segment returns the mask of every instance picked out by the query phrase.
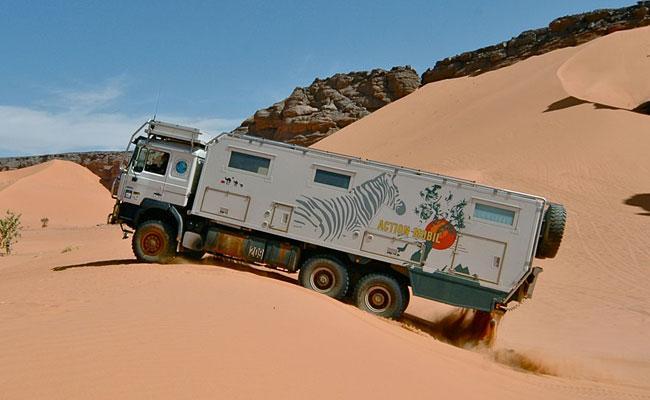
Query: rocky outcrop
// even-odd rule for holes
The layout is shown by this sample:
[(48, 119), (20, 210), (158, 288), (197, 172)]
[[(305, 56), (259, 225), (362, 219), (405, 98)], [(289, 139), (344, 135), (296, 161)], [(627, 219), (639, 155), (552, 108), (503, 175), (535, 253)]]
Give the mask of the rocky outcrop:
[(377, 69), (371, 71), (353, 72), (346, 74), (338, 74), (325, 79), (316, 79), (310, 86), (295, 88), (289, 97), (267, 108), (258, 111), (234, 131), (302, 145), (309, 145), (358, 120), (383, 106), (415, 91), (420, 85), (420, 80), (416, 71), (409, 66), (404, 67), (395, 67), (388, 71)]
[(446, 79), (478, 74), (504, 67), (532, 56), (542, 54), (556, 49), (578, 45), (613, 32), (650, 25), (650, 1), (641, 1), (636, 5), (618, 9), (605, 9), (557, 18), (550, 23), (549, 27), (526, 31), (511, 39), (495, 45), (464, 53), (438, 61), (433, 68), (426, 70), (422, 76), (422, 85)]
[(67, 153), (20, 157), (14, 157), (0, 158), (0, 171), (2, 171), (28, 167), (55, 159), (65, 160), (74, 162), (86, 167), (100, 178), (100, 183), (110, 190), (113, 179), (119, 175), (119, 169), (121, 164), (126, 164), (129, 158), (129, 152), (91, 152)]

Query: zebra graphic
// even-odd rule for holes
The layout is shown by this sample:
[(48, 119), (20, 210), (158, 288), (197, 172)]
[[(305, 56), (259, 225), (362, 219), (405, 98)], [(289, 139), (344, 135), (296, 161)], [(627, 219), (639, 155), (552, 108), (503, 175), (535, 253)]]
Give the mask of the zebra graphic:
[(355, 187), (347, 194), (325, 200), (314, 197), (304, 196), (296, 200), (297, 206), (295, 210), (295, 227), (313, 226), (316, 232), (319, 232), (319, 238), (329, 241), (338, 239), (345, 233), (367, 227), (370, 222), (383, 206), (388, 206), (399, 215), (403, 215), (406, 210), (406, 205), (399, 197), (399, 191), (394, 181), (396, 176), (386, 172)]

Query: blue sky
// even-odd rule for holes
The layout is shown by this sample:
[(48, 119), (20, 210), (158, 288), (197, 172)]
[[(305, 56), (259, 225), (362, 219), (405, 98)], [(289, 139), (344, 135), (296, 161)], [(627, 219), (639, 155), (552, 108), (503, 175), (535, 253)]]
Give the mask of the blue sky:
[(636, 4), (632, 1), (599, 0), (587, 1), (534, 0), (472, 1), (255, 1), (59, 1), (0, 0), (0, 156), (122, 148), (133, 130), (157, 110), (159, 119), (197, 126), (213, 134), (232, 129), (256, 110), (285, 98), (294, 87), (308, 85), (317, 77), (325, 77), (338, 73), (411, 64), (420, 74), (441, 58), (506, 40), (524, 30), (545, 26), (555, 17), (600, 8), (613, 8)]

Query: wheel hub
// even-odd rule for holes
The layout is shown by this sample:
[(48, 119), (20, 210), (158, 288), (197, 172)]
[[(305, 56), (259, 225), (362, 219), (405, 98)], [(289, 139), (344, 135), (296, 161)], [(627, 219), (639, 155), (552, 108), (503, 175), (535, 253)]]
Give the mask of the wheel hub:
[(333, 272), (326, 268), (322, 267), (316, 269), (312, 274), (310, 279), (312, 287), (319, 292), (324, 293), (332, 289), (335, 285), (336, 279)]
[(156, 255), (162, 250), (163, 244), (163, 239), (159, 233), (155, 232), (151, 232), (144, 235), (142, 241), (142, 248), (147, 255)]
[(365, 298), (366, 306), (371, 310), (378, 313), (382, 312), (388, 309), (392, 301), (392, 297), (389, 291), (385, 288), (381, 286), (374, 286), (369, 289)]

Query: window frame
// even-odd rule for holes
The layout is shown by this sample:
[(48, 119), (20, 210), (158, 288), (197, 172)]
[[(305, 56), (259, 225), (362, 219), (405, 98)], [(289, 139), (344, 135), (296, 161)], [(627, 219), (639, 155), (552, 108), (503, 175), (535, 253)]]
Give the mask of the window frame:
[[(518, 226), (518, 221), (521, 209), (520, 207), (510, 204), (479, 198), (472, 198), (471, 216), (471, 220), (474, 221), (515, 231)], [(475, 216), (476, 208), (477, 203), (481, 205), (509, 211), (514, 213), (513, 222), (511, 225)]]
[[(161, 177), (165, 177), (168, 175), (168, 171), (170, 166), (170, 162), (172, 158), (171, 153), (167, 151), (161, 149), (149, 147), (143, 147), (147, 152), (143, 169), (140, 173), (146, 173), (157, 176)], [(164, 172), (161, 175), (160, 173), (147, 170), (147, 161), (152, 151), (162, 153), (167, 155), (167, 158)]]
[[(228, 147), (228, 156), (226, 160), (224, 168), (228, 171), (245, 174), (268, 180), (271, 179), (275, 155), (249, 150), (244, 148), (236, 147)], [(266, 159), (269, 161), (268, 169), (266, 174), (262, 174), (258, 172), (254, 172), (230, 166), (230, 161), (232, 157), (233, 152), (235, 152), (255, 157)]]
[[(356, 172), (327, 165), (319, 164), (312, 164), (311, 167), (313, 171), (311, 175), (310, 185), (314, 185), (320, 187), (326, 188), (332, 190), (337, 190), (345, 192), (349, 192), (353, 186), (353, 182), (356, 174)], [(328, 172), (347, 176), (350, 178), (347, 189), (342, 187), (319, 182), (315, 180), (318, 169)]]

